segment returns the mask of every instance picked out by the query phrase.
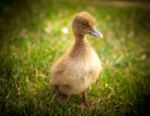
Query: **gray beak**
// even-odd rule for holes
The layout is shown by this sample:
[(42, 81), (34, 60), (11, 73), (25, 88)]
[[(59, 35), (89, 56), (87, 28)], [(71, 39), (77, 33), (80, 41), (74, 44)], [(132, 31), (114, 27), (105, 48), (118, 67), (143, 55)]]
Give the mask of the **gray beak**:
[(96, 36), (94, 37), (99, 37), (103, 38), (103, 34), (100, 32), (95, 28), (94, 28), (88, 33), (91, 35)]

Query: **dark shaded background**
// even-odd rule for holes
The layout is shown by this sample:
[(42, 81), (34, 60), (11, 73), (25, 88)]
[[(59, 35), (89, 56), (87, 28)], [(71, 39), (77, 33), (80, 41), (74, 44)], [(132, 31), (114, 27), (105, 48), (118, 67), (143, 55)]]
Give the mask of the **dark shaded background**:
[[(83, 1), (53, 0), (31, 0), (33, 1), (25, 0), (2, 0), (0, 3), (0, 115), (49, 115), (53, 114), (60, 115), (118, 115), (145, 115), (149, 113), (150, 101), (150, 47), (150, 2), (146, 0), (137, 1), (133, 0), (129, 1), (121, 1), (123, 0), (115, 1), (105, 1), (95, 0), (91, 2), (87, 0)], [(96, 102), (93, 110), (78, 108), (81, 96), (74, 97), (72, 102), (61, 106), (56, 103), (49, 82), (49, 78), (50, 68), (55, 59), (67, 49), (71, 41), (67, 39), (72, 37), (71, 32), (67, 35), (62, 34), (61, 29), (66, 25), (70, 31), (70, 20), (74, 14), (82, 10), (86, 10), (98, 18), (97, 25), (102, 28), (105, 39), (100, 42), (91, 38), (90, 42), (94, 46), (101, 58), (104, 64), (104, 70), (101, 77), (93, 87), (89, 93), (92, 101)], [(50, 32), (45, 31), (45, 26), (51, 29)]]

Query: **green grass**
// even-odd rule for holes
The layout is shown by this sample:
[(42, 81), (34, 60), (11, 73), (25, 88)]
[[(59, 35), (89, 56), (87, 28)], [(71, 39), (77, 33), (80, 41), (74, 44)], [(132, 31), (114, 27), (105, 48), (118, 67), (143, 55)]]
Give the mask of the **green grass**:
[[(39, 1), (33, 0), (32, 2), (26, 1), (20, 1), (15, 0), (14, 2), (9, 1), (2, 2), (0, 12), (1, 13), (0, 20), (0, 78), (0, 115), (58, 115), (65, 116), (72, 115), (76, 116), (81, 115), (107, 115), (105, 116), (114, 115), (116, 116), (121, 115), (145, 115), (150, 105), (150, 58), (149, 60), (150, 52), (150, 19), (149, 10), (143, 10), (140, 8), (120, 8), (98, 3), (86, 2), (69, 2), (66, 0), (62, 2), (61, 0), (57, 1), (58, 2), (47, 0)], [(73, 96), (70, 102), (61, 105), (54, 101), (54, 93), (53, 93), (50, 82), (50, 68), (53, 63), (70, 45), (73, 39), (71, 28), (71, 21), (74, 14), (80, 11), (85, 11), (85, 10), (91, 13), (97, 20), (97, 27), (102, 30), (104, 37), (103, 39), (98, 39), (88, 35), (87, 38), (94, 47), (101, 59), (103, 64), (103, 70), (96, 83), (90, 88), (89, 95), (89, 99), (93, 104), (91, 109), (83, 108), (80, 107), (81, 95)], [(68, 27), (70, 32), (66, 35), (62, 34), (62, 27)], [(50, 30), (45, 31), (46, 27)]]

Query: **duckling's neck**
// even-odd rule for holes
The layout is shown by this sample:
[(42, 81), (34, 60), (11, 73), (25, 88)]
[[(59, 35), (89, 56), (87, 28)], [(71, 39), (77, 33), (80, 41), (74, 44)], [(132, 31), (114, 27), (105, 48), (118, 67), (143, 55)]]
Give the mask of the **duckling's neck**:
[(86, 39), (84, 36), (80, 35), (75, 35), (75, 40), (72, 48), (70, 54), (72, 57), (77, 57), (82, 58), (80, 57), (84, 58), (87, 57), (89, 49), (90, 49), (90, 45), (88, 43), (85, 39)]
[(77, 46), (82, 45), (85, 43), (85, 35), (75, 35), (75, 45), (79, 45)]

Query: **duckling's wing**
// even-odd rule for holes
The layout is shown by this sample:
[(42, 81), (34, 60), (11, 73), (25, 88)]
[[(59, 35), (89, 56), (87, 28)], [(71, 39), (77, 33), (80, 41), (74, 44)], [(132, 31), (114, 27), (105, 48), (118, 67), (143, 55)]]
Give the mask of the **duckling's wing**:
[(58, 85), (62, 84), (66, 84), (67, 82), (65, 78), (66, 78), (65, 71), (66, 73), (67, 67), (67, 60), (65, 59), (61, 59), (59, 60), (52, 66), (51, 75), (51, 80), (52, 84)]

